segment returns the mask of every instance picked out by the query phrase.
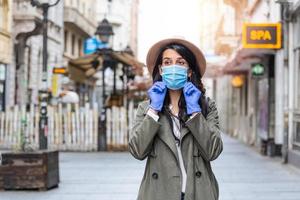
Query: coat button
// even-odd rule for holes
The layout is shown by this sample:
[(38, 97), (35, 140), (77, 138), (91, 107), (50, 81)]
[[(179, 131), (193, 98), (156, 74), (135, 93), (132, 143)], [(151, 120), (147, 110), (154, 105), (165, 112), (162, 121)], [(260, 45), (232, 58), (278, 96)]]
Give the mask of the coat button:
[(158, 179), (158, 174), (154, 172), (152, 175), (153, 180), (154, 179)]
[(200, 171), (198, 171), (195, 173), (196, 177), (200, 178), (202, 174)]

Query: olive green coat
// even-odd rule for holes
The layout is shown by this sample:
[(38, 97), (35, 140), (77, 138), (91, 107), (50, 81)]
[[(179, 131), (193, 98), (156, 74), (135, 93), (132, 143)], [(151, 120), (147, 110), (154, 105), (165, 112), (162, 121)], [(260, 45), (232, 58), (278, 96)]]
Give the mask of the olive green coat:
[[(180, 200), (181, 192), (181, 172), (179, 166), (179, 161), (175, 141), (169, 121), (165, 115), (159, 113), (159, 118), (158, 122), (146, 114), (149, 106), (149, 101), (141, 102), (138, 108), (133, 128), (131, 129), (129, 143), (129, 151), (135, 158), (141, 160), (147, 158), (145, 171), (139, 191), (137, 200)], [(217, 200), (219, 195), (218, 183), (211, 169), (210, 161), (216, 159), (222, 151), (223, 147), (219, 127), (218, 113), (214, 102), (208, 99), (208, 113), (206, 118), (200, 113), (187, 121), (181, 131), (181, 149), (185, 167), (187, 174), (187, 181), (185, 195), (185, 200)]]

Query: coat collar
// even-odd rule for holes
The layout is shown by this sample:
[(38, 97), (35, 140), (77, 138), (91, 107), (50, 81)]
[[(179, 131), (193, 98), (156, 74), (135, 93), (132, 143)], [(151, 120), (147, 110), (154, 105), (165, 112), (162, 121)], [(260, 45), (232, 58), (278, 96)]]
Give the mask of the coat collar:
[[(172, 151), (177, 159), (178, 161), (178, 153), (176, 145), (176, 142), (174, 137), (172, 133), (172, 129), (169, 122), (167, 117), (164, 115), (160, 115), (159, 121), (162, 125), (160, 130), (158, 134), (158, 135), (163, 142), (167, 144), (167, 145)], [(189, 129), (188, 128), (184, 126), (181, 131), (181, 142), (186, 135), (189, 131)]]

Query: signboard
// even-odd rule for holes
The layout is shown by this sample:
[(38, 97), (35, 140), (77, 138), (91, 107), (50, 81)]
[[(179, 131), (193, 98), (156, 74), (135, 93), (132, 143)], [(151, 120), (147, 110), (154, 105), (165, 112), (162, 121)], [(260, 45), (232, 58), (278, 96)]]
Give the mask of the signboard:
[(251, 71), (253, 76), (260, 76), (264, 75), (265, 68), (264, 65), (263, 65), (260, 63), (254, 63), (253, 65), (252, 63)]
[(56, 97), (58, 96), (58, 76), (60, 75), (54, 74), (52, 77), (52, 95)]
[(281, 48), (281, 25), (280, 23), (270, 24), (253, 24), (247, 23), (243, 25), (242, 39), (243, 47), (246, 48), (254, 48), (273, 49), (277, 49)]
[(103, 43), (95, 37), (93, 37), (86, 39), (84, 42), (84, 54), (92, 54), (96, 52), (98, 50), (96, 49), (108, 48), (108, 44), (107, 43)]
[(84, 54), (91, 54), (95, 52), (96, 52), (96, 51), (98, 47), (100, 42), (96, 39), (98, 38), (92, 37), (87, 39), (86, 39), (84, 43)]
[(53, 74), (66, 74), (67, 72), (66, 68), (55, 68), (54, 66), (53, 70)]
[(94, 37), (90, 38), (89, 38), (85, 40), (84, 45), (84, 54), (91, 54), (95, 52), (97, 50), (98, 46), (98, 40)]

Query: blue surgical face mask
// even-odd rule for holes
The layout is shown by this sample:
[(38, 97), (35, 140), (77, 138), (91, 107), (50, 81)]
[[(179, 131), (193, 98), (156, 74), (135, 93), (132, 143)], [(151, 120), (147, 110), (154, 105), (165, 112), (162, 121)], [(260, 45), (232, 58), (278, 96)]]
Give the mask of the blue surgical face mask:
[(163, 81), (169, 89), (174, 90), (182, 89), (187, 81), (187, 68), (183, 66), (177, 65), (170, 65), (172, 66), (168, 66), (162, 67), (162, 79)]

